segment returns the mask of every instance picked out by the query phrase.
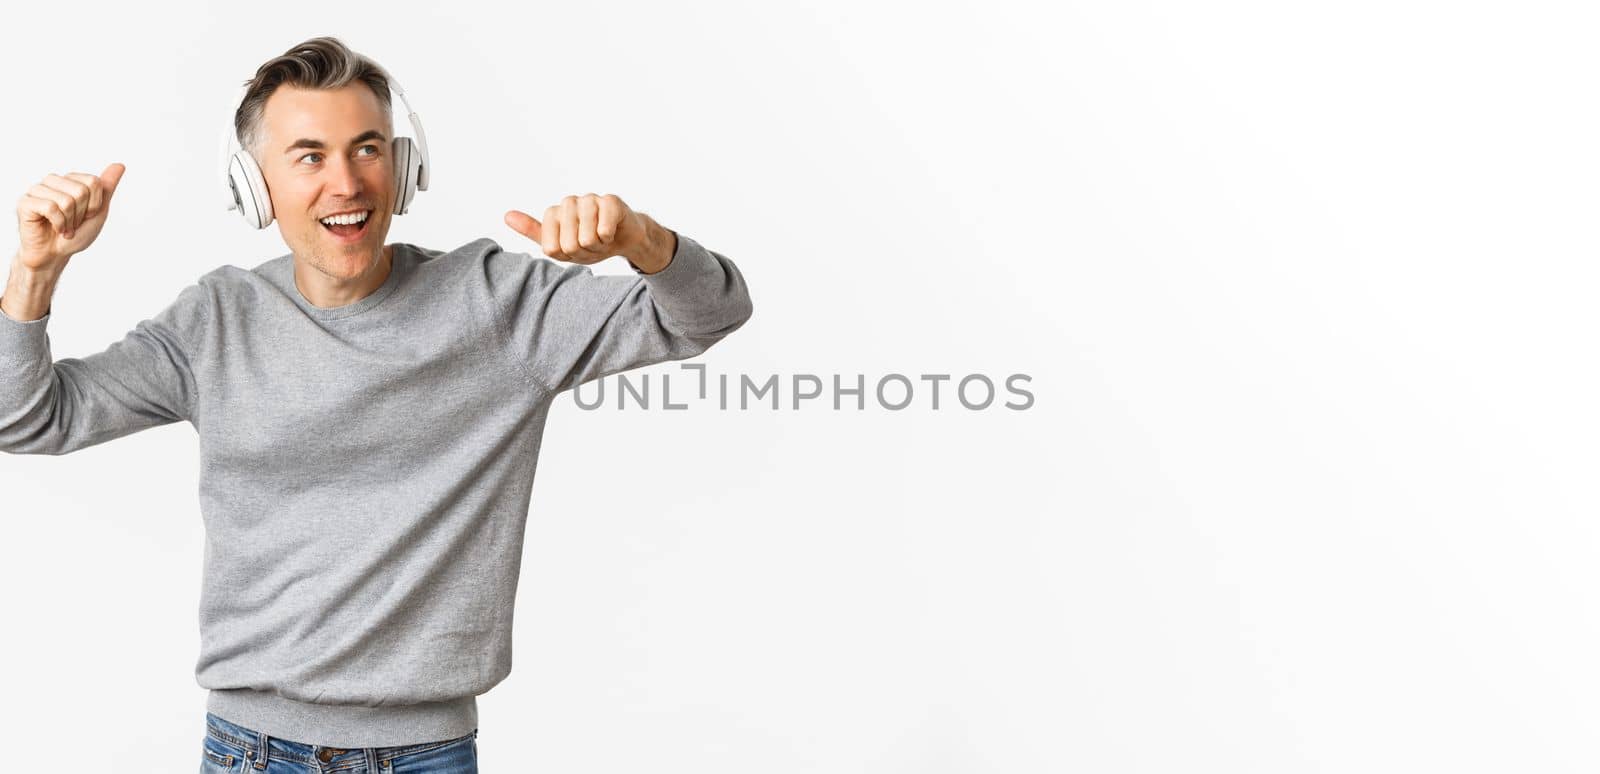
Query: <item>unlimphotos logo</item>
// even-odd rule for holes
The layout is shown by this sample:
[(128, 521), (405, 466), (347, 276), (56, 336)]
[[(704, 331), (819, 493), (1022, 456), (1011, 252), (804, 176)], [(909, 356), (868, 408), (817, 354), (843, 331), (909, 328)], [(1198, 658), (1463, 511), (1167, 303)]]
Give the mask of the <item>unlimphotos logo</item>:
[[(949, 373), (917, 374), (886, 373), (873, 380), (870, 389), (867, 374), (832, 374), (830, 380), (813, 373), (767, 374), (760, 380), (748, 374), (708, 374), (704, 363), (680, 363), (679, 369), (696, 372), (695, 382), (688, 391), (680, 385), (676, 402), (670, 373), (659, 374), (656, 381), (647, 373), (631, 378), (626, 373), (593, 381), (572, 390), (574, 402), (584, 411), (607, 407), (644, 409), (687, 410), (693, 406), (713, 406), (718, 410), (785, 409), (794, 410), (866, 410), (871, 397), (877, 407), (894, 412), (916, 406), (938, 411), (957, 406), (970, 412), (1002, 408), (1021, 412), (1034, 406), (1034, 394), (1024, 386), (1033, 380), (1029, 374), (1012, 373), (999, 380), (978, 372), (957, 376)], [(608, 391), (615, 397), (609, 401), (607, 383), (615, 380), (615, 387)], [(659, 384), (659, 392), (652, 396), (652, 380)], [(1002, 401), (1002, 387), (1013, 398)], [(781, 398), (786, 385), (788, 399)]]

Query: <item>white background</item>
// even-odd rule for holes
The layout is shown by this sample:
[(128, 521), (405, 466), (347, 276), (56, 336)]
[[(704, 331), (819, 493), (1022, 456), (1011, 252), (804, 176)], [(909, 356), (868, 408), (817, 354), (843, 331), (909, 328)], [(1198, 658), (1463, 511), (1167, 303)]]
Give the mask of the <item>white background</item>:
[[(425, 120), (437, 172), (389, 239), (446, 249), (482, 236), (536, 250), (500, 222), (512, 206), (538, 213), (568, 193), (609, 192), (737, 261), (754, 292), (755, 318), (699, 360), (724, 374), (1031, 374), (1032, 409), (907, 408), (833, 411), (827, 400), (782, 410), (582, 411), (564, 398), (549, 425), (527, 530), (512, 676), (480, 699), (482, 768), (488, 772), (1242, 772), (1591, 771), (1600, 755), (1596, 373), (1597, 27), (1584, 3), (1049, 3), (977, 3), (234, 4), (159, 11), (137, 5), (23, 3), (0, 22), (0, 186), (13, 200), (47, 173), (129, 167), (103, 237), (63, 277), (49, 330), (56, 358), (99, 351), (215, 265), (252, 266), (287, 251), (275, 228), (254, 234), (220, 207), (216, 146), (237, 86), (262, 62), (309, 36), (333, 33), (392, 70)], [(5, 770), (186, 772), (198, 769), (204, 693), (194, 682), (201, 547), (194, 429), (178, 423), (59, 458), (0, 456)]]

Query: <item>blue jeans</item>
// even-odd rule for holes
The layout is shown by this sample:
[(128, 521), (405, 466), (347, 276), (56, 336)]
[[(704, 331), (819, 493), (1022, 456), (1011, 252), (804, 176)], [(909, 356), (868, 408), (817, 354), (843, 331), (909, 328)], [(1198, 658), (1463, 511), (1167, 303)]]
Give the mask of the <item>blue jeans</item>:
[(317, 746), (269, 736), (230, 722), (214, 714), (206, 712), (206, 733), (203, 743), (201, 774), (321, 774), (326, 771), (344, 774), (477, 774), (476, 728), (472, 733), (453, 739), (393, 747), (342, 749)]

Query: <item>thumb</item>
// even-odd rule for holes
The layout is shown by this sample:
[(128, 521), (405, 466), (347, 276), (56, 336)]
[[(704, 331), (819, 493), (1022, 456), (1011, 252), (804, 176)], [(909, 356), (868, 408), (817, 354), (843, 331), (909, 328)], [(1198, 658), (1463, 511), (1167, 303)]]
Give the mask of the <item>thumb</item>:
[(505, 223), (512, 229), (536, 242), (540, 242), (542, 230), (540, 222), (529, 215), (517, 210), (510, 210), (504, 216)]
[(114, 193), (125, 171), (125, 165), (118, 163), (111, 163), (100, 176), (102, 181), (105, 186), (105, 197), (108, 202)]

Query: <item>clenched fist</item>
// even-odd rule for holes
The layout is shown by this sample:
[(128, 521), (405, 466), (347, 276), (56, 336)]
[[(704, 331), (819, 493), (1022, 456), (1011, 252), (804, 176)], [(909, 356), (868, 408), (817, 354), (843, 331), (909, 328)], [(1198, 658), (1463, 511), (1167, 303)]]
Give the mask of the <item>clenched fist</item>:
[(98, 176), (85, 173), (50, 174), (18, 200), (17, 210), (20, 244), (17, 260), (29, 270), (59, 269), (73, 255), (84, 250), (94, 242), (104, 225), (112, 197), (125, 171), (125, 165), (113, 162)]
[(581, 197), (568, 195), (558, 204), (545, 209), (543, 223), (518, 210), (507, 211), (504, 222), (512, 229), (540, 243), (544, 254), (554, 259), (582, 264), (593, 264), (615, 255), (623, 256), (644, 273), (657, 273), (670, 262), (676, 248), (676, 235), (646, 215), (634, 211), (618, 197), (612, 194), (601, 196), (591, 193)]

